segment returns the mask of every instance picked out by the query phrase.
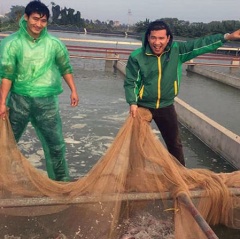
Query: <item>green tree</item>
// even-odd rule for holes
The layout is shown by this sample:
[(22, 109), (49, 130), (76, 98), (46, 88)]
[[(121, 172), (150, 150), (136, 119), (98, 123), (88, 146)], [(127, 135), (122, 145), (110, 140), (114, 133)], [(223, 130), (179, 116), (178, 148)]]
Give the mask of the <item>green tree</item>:
[(17, 5), (13, 6), (11, 6), (10, 11), (8, 14), (6, 14), (8, 18), (9, 18), (11, 22), (15, 22), (15, 23), (19, 21), (20, 18), (24, 15), (25, 7)]
[(52, 23), (58, 24), (59, 22), (59, 17), (61, 13), (60, 8), (60, 6), (58, 5), (54, 5), (56, 4), (52, 2), (51, 5), (52, 3)]
[(150, 20), (148, 19), (144, 20), (146, 21), (141, 21), (136, 23), (134, 27), (134, 31), (138, 33), (140, 33), (145, 32), (150, 22)]
[(77, 11), (75, 14), (75, 10), (71, 8), (66, 8), (65, 6), (62, 10), (61, 8), (58, 4), (57, 6), (54, 2), (51, 2), (52, 6), (52, 24), (66, 25), (70, 25), (80, 27), (84, 27), (84, 21), (85, 20), (81, 19), (81, 15), (80, 11)]

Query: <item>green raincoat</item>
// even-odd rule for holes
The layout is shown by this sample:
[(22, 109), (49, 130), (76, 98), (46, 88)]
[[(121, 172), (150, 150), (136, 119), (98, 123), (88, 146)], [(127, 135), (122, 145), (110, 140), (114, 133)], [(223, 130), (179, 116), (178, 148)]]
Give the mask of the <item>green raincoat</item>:
[(59, 105), (57, 95), (63, 91), (62, 84), (62, 76), (66, 74), (72, 73), (68, 52), (66, 46), (59, 40), (48, 33), (46, 28), (43, 29), (39, 37), (35, 39), (30, 36), (27, 31), (27, 23), (23, 17), (20, 19), (20, 30), (3, 39), (0, 44), (0, 84), (3, 77), (12, 81), (12, 86), (8, 97), (9, 117), (16, 141), (18, 142), (26, 127), (29, 121), (33, 125), (42, 144), (46, 160), (46, 166), (49, 177), (54, 180), (61, 181), (69, 181), (69, 174), (67, 164), (65, 158), (65, 144), (62, 132), (62, 124), (59, 112)]
[(17, 94), (32, 97), (42, 97), (60, 94), (63, 90), (62, 85), (62, 76), (68, 73), (72, 73), (72, 68), (69, 61), (69, 56), (65, 45), (58, 39), (48, 33), (46, 28), (43, 29), (39, 38), (37, 39), (32, 38), (28, 33), (26, 29), (26, 22), (23, 17), (20, 19), (20, 30), (3, 39), (0, 44), (0, 78), (6, 78), (12, 81), (13, 83), (11, 91)]

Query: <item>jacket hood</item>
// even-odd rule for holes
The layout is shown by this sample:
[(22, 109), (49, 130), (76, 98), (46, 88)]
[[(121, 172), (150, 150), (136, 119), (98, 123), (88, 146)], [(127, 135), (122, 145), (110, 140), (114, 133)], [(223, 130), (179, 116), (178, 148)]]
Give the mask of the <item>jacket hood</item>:
[(31, 41), (36, 40), (34, 41), (38, 41), (42, 38), (47, 34), (47, 30), (46, 26), (45, 29), (44, 27), (40, 34), (38, 38), (39, 39), (35, 39), (28, 33), (27, 28), (27, 22), (24, 17), (25, 16), (22, 16), (19, 22), (20, 29), (18, 30), (25, 35), (25, 37)]

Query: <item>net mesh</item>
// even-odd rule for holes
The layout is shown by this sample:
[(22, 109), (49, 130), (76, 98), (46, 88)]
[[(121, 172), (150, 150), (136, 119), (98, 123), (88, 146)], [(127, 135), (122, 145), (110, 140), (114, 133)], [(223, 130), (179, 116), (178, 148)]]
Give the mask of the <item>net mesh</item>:
[(148, 110), (139, 108), (137, 118), (128, 117), (118, 133), (115, 139), (104, 155), (84, 177), (72, 182), (57, 182), (50, 179), (45, 174), (34, 167), (21, 153), (15, 141), (8, 118), (0, 121), (0, 233), (1, 238), (56, 238), (122, 239), (133, 238), (137, 239), (166, 238), (186, 239), (197, 238), (216, 238), (214, 232), (208, 229), (208, 225), (217, 225), (222, 224), (233, 229), (240, 229), (240, 195), (239, 191), (240, 179), (240, 171), (218, 174), (206, 169), (189, 169), (184, 167), (166, 150), (152, 130), (150, 124), (152, 115)]

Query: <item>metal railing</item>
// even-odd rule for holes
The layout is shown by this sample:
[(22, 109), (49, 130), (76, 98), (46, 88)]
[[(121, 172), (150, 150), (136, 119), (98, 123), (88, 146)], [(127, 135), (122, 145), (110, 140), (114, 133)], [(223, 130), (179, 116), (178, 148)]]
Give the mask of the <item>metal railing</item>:
[[(67, 47), (70, 53), (70, 57), (72, 58), (93, 59), (102, 60), (123, 61), (127, 61), (130, 54), (133, 50), (129, 49), (108, 47), (93, 47), (81, 46), (67, 45)], [(226, 55), (225, 54), (209, 53), (210, 54), (205, 54), (197, 57), (185, 63), (185, 64), (194, 66), (195, 65), (217, 66), (230, 67), (240, 67), (240, 56)]]
[[(116, 60), (127, 61), (129, 54), (135, 49), (129, 49), (119, 48), (120, 45), (135, 46), (136, 48), (141, 46), (141, 42), (122, 41), (106, 40), (81, 39), (74, 38), (58, 38), (64, 42), (87, 43), (94, 43), (100, 45), (95, 47), (76, 45), (72, 45), (68, 44), (66, 45), (70, 53), (71, 58), (93, 59), (102, 60)], [(195, 66), (194, 65), (221, 66), (226, 67), (240, 67), (240, 47), (221, 47), (217, 49), (215, 54), (205, 54), (197, 57), (190, 61), (184, 64)], [(110, 44), (116, 47), (102, 47), (102, 44)], [(9, 34), (0, 33), (0, 37), (5, 37), (9, 35)], [(228, 54), (219, 54), (220, 52), (223, 53), (230, 53)], [(233, 55), (229, 55), (231, 53), (236, 53)]]

